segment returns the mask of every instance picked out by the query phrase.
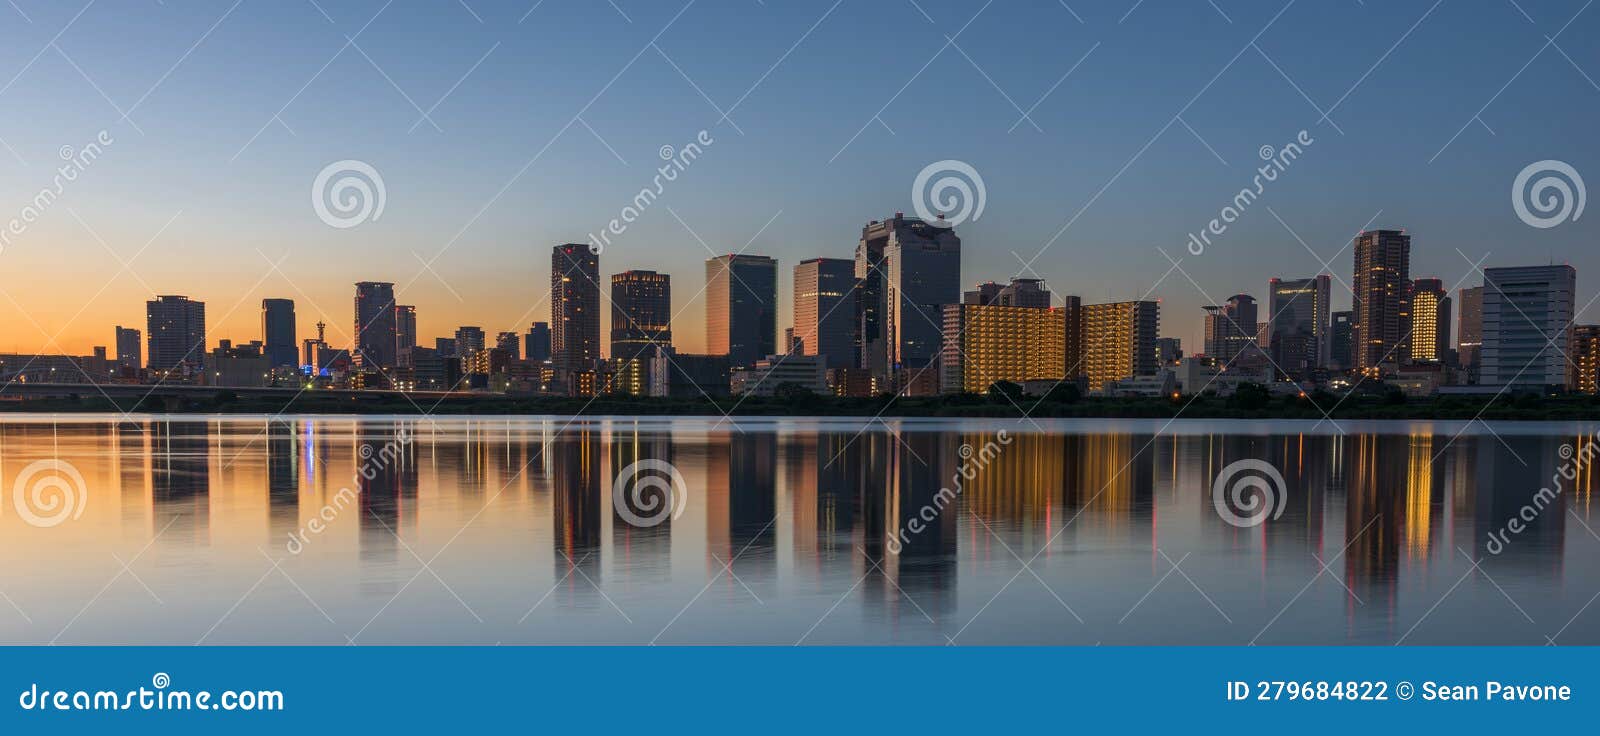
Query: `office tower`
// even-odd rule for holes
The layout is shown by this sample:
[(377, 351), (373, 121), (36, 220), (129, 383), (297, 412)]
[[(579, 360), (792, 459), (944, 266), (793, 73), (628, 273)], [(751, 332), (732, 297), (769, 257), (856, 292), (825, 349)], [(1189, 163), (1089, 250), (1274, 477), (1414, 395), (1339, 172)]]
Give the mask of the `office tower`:
[(1409, 291), (1410, 236), (1397, 230), (1373, 230), (1360, 233), (1355, 239), (1353, 294), (1354, 330), (1354, 368), (1367, 375), (1378, 375), (1383, 364), (1407, 365), (1410, 361), (1409, 335), (1411, 327)]
[(1268, 312), (1264, 327), (1269, 353), (1278, 366), (1297, 377), (1312, 369), (1324, 367), (1329, 359), (1330, 275), (1322, 274), (1314, 277), (1301, 279), (1270, 279), (1269, 284)]
[(777, 260), (765, 256), (734, 254), (706, 260), (706, 337), (708, 353), (715, 355), (728, 355), (732, 367), (751, 366), (758, 360), (776, 352)]
[(634, 359), (648, 355), (653, 346), (670, 346), (672, 342), (671, 322), (671, 284), (669, 275), (646, 270), (631, 270), (615, 274), (611, 278), (610, 355), (616, 359)]
[(506, 331), (497, 333), (496, 342), (496, 349), (504, 352), (508, 360), (518, 361), (522, 359), (522, 348), (520, 336), (515, 331)]
[(613, 392), (640, 395), (649, 393), (650, 366), (648, 361), (658, 349), (672, 346), (670, 276), (647, 270), (631, 270), (612, 275), (611, 282), (610, 363), (613, 379)]
[(1451, 333), (1451, 311), (1452, 301), (1441, 280), (1436, 278), (1414, 279), (1411, 288), (1411, 347), (1412, 361), (1418, 363), (1447, 363), (1450, 351)]
[(1183, 355), (1180, 338), (1165, 337), (1156, 339), (1156, 357), (1158, 365), (1167, 366), (1178, 364), (1182, 359)]
[(1480, 383), (1541, 390), (1566, 384), (1567, 368), (1563, 354), (1568, 344), (1574, 313), (1576, 270), (1568, 265), (1485, 269), (1483, 299), (1483, 344), (1481, 350)]
[(396, 352), (397, 364), (411, 367), (411, 353), (417, 344), (416, 306), (408, 305), (396, 305), (395, 310), (396, 344)]
[(356, 367), (382, 369), (396, 367), (396, 344), (395, 299), (392, 282), (357, 282), (356, 287), (355, 306), (355, 331), (356, 341), (353, 357)]
[(852, 325), (854, 314), (855, 263), (850, 259), (816, 258), (800, 262), (794, 269), (793, 298), (793, 334), (800, 353), (807, 356), (824, 356), (827, 368), (844, 368), (857, 366)]
[(1354, 311), (1339, 311), (1332, 313), (1329, 335), (1329, 366), (1343, 370), (1353, 369)]
[(115, 343), (117, 364), (121, 367), (136, 371), (142, 367), (142, 356), (141, 335), (140, 330), (118, 326), (115, 329)]
[(938, 358), (942, 336), (942, 307), (960, 301), (960, 239), (952, 228), (929, 223), (897, 213), (885, 221), (870, 221), (863, 229), (855, 260), (858, 295), (855, 339), (861, 354), (860, 367), (868, 369), (875, 378), (898, 377), (901, 371), (920, 371)]
[(593, 371), (601, 358), (599, 268), (598, 255), (591, 252), (587, 245), (565, 244), (553, 247), (551, 277), (551, 357), (556, 369), (566, 371)]
[(261, 312), (264, 355), (272, 368), (296, 366), (296, 355), (297, 349), (295, 311), (293, 299), (269, 298), (261, 301)]
[(1084, 373), (1091, 391), (1101, 391), (1108, 382), (1157, 373), (1155, 345), (1159, 328), (1159, 301), (1129, 301), (1083, 306)]
[(1066, 309), (962, 303), (944, 307), (943, 352), (941, 363), (941, 392), (946, 393), (982, 393), (998, 381), (1061, 380), (1065, 367)]
[(543, 363), (550, 360), (550, 330), (548, 322), (533, 322), (526, 337), (526, 359), (531, 362), (538, 363)]
[(1483, 334), (1483, 286), (1463, 288), (1459, 290), (1458, 361), (1463, 368), (1476, 369), (1479, 365)]
[(149, 370), (163, 372), (196, 373), (204, 368), (205, 304), (183, 296), (167, 295), (147, 302), (147, 328), (146, 332), (148, 364)]
[(1250, 345), (1256, 343), (1259, 335), (1258, 310), (1255, 299), (1246, 293), (1231, 296), (1224, 305), (1205, 306), (1205, 354), (1224, 364), (1230, 362)]
[(1567, 386), (1568, 390), (1591, 394), (1600, 393), (1600, 325), (1574, 325), (1571, 332), (1572, 336), (1568, 350), (1568, 373)]

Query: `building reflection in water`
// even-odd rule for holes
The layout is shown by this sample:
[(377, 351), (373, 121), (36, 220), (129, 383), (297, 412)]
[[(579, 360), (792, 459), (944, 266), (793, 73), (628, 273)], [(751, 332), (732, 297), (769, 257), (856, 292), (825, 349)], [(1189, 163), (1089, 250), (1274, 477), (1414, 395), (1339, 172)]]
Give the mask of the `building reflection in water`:
[[(687, 503), (693, 496), (693, 490), (683, 489), (690, 498), (680, 498), (657, 490), (669, 487), (672, 481), (666, 474), (650, 469), (662, 463), (673, 464), (673, 446), (667, 433), (657, 430), (640, 429), (639, 423), (617, 420), (610, 435), (609, 458), (611, 482), (600, 483), (601, 501), (611, 509), (611, 548), (629, 576), (641, 571), (653, 573), (664, 572), (670, 566), (672, 515), (676, 503)], [(612, 490), (619, 485), (625, 496), (620, 500), (628, 506), (619, 510), (615, 506), (618, 500)], [(629, 521), (630, 513), (639, 523)]]
[[(1490, 577), (1559, 586), (1588, 580), (1563, 567), (1563, 552), (1592, 542), (1578, 525), (1589, 519), (1594, 470), (1571, 458), (1592, 454), (1592, 437), (1442, 432), (1421, 423), (1410, 434), (1324, 431), (1260, 433), (1038, 432), (1020, 426), (1001, 444), (998, 431), (928, 429), (913, 422), (817, 431), (621, 419), (571, 423), (524, 419), (454, 420), (324, 419), (96, 420), (82, 422), (0, 422), (2, 488), (15, 479), (20, 460), (68, 454), (94, 486), (89, 518), (108, 513), (116, 532), (145, 531), (173, 549), (258, 545), (263, 528), (277, 547), (349, 488), (355, 492), (308, 554), (360, 565), (364, 588), (392, 594), (416, 569), (405, 545), (425, 527), (429, 541), (452, 539), (464, 526), (472, 534), (503, 534), (494, 544), (542, 546), (549, 528), (555, 579), (574, 597), (592, 595), (591, 585), (699, 585), (672, 575), (701, 564), (706, 578), (723, 575), (723, 562), (763, 597), (790, 573), (824, 596), (859, 580), (852, 602), (868, 620), (947, 619), (956, 607), (956, 584), (1017, 570), (1012, 554), (1031, 559), (1049, 583), (1112, 585), (1128, 568), (1087, 569), (1092, 557), (1051, 560), (1069, 551), (1134, 551), (1137, 573), (1148, 554), (1157, 576), (1168, 569), (1154, 553), (1198, 551), (1194, 573), (1213, 563), (1250, 578), (1236, 583), (1278, 607), (1277, 584), (1288, 578), (1290, 596), (1324, 560), (1330, 568), (1306, 601), (1332, 592), (1353, 630), (1401, 633), (1462, 571), (1463, 555), (1481, 562)], [(689, 487), (689, 508), (681, 520), (636, 527), (613, 509), (612, 483), (621, 470), (648, 459), (677, 465)], [(1232, 527), (1213, 510), (1212, 483), (1224, 467), (1243, 458), (1268, 462), (1283, 475), (1281, 514), (1256, 527)], [(1221, 605), (1232, 614), (1261, 601)], [(1556, 477), (1562, 492), (1540, 498)]]
[(155, 530), (166, 541), (188, 541), (202, 545), (209, 541), (210, 453), (214, 439), (208, 435), (208, 423), (192, 421), (153, 421), (146, 426), (150, 437), (150, 465), (151, 469), (153, 521)]
[[(412, 432), (416, 431), (410, 422), (377, 421), (358, 423), (351, 429), (354, 433), (353, 452), (354, 481), (359, 500), (359, 546), (362, 563), (380, 566), (382, 570), (393, 569), (397, 563), (409, 561), (411, 554), (402, 550), (405, 539), (415, 534), (417, 519), (418, 466)], [(394, 578), (368, 579), (370, 591), (387, 591)], [(333, 506), (339, 505), (336, 489)]]
[(598, 583), (600, 579), (602, 508), (601, 454), (600, 431), (588, 425), (571, 427), (552, 439), (547, 449), (552, 468), (552, 496), (554, 561), (557, 579), (565, 579), (568, 590), (585, 585), (584, 576)]

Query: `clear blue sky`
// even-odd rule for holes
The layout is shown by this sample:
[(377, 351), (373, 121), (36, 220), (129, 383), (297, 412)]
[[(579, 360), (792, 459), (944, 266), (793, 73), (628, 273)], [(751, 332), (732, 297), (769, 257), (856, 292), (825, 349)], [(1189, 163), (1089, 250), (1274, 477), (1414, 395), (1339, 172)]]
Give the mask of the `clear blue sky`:
[[(1350, 279), (1349, 237), (1366, 223), (1413, 233), (1413, 274), (1457, 283), (1486, 252), (1486, 266), (1570, 261), (1579, 269), (1580, 304), (1596, 293), (1598, 212), (1547, 230), (1524, 226), (1511, 207), (1512, 178), (1529, 162), (1559, 158), (1599, 183), (1600, 11), (1581, 2), (1158, 2), (720, 1), (440, 0), (424, 2), (269, 0), (146, 3), (15, 0), (0, 10), (0, 219), (12, 218), (51, 179), (61, 146), (80, 148), (105, 128), (116, 142), (0, 255), (0, 350), (39, 350), (50, 335), (75, 353), (110, 341), (111, 323), (140, 324), (151, 291), (205, 298), (216, 338), (258, 338), (257, 302), (268, 295), (297, 299), (303, 336), (323, 316), (336, 342), (349, 328), (352, 281), (391, 279), (417, 308), (424, 340), (467, 322), (495, 332), (544, 318), (550, 246), (597, 231), (651, 181), (661, 146), (680, 147), (705, 128), (716, 141), (602, 256), (602, 273), (648, 267), (674, 274), (679, 342), (700, 347), (704, 248), (767, 254), (781, 259), (785, 325), (790, 267), (808, 256), (850, 257), (863, 222), (912, 208), (911, 181), (927, 163), (950, 158), (971, 163), (987, 187), (982, 219), (961, 224), (965, 282), (1009, 278), (1050, 241), (1032, 268), (1056, 290), (1094, 300), (1162, 298), (1164, 331), (1197, 348), (1203, 305), (1241, 291), (1263, 297), (1269, 276), (1308, 276), (1324, 269), (1266, 209), (1271, 206), (1342, 279)], [(325, 165), (344, 158), (369, 162), (384, 178), (383, 217), (348, 230), (326, 227), (310, 207), (311, 182)], [(1261, 146), (1280, 147), (1305, 128), (1316, 141), (1202, 257), (1186, 253), (1184, 243), (1250, 182)], [(1183, 261), (1175, 272), (1158, 248)]]

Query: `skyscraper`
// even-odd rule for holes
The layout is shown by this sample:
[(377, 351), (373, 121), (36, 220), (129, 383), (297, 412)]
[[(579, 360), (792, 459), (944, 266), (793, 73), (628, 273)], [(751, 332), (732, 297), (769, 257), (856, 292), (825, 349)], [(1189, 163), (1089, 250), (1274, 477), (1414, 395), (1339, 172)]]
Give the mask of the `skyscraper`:
[(396, 305), (395, 310), (396, 342), (396, 356), (397, 364), (412, 367), (412, 352), (417, 343), (416, 307), (411, 305)]
[(732, 367), (753, 366), (757, 360), (776, 353), (777, 261), (767, 256), (732, 254), (706, 260), (706, 338), (708, 353), (715, 355), (728, 355)]
[(1485, 270), (1483, 301), (1483, 343), (1481, 353), (1481, 383), (1539, 390), (1564, 385), (1567, 378), (1566, 351), (1574, 315), (1576, 272), (1570, 265), (1491, 268)]
[(553, 247), (551, 277), (551, 357), (556, 369), (566, 371), (589, 371), (595, 369), (601, 356), (599, 268), (598, 255), (590, 251), (589, 246), (578, 244), (564, 244)]
[(1451, 313), (1452, 301), (1441, 280), (1436, 278), (1423, 278), (1412, 281), (1411, 304), (1412, 324), (1410, 328), (1412, 361), (1419, 363), (1439, 363), (1448, 362), (1451, 338)]
[(1366, 374), (1377, 374), (1383, 364), (1404, 365), (1410, 362), (1409, 336), (1412, 325), (1410, 313), (1410, 236), (1397, 230), (1373, 230), (1360, 233), (1355, 239), (1353, 294), (1354, 330), (1354, 368)]
[(1299, 378), (1309, 369), (1324, 367), (1329, 359), (1330, 275), (1321, 274), (1315, 277), (1289, 280), (1274, 278), (1269, 281), (1268, 315), (1264, 326), (1269, 352), (1273, 360), (1283, 370)]
[(671, 283), (669, 275), (647, 270), (631, 270), (611, 275), (610, 356), (615, 359), (631, 360), (647, 356), (653, 346), (671, 346)]
[(505, 353), (508, 360), (521, 360), (523, 355), (520, 335), (513, 331), (505, 331), (497, 333), (495, 348)]
[(1474, 373), (1480, 362), (1480, 353), (1483, 337), (1483, 286), (1461, 288), (1459, 292), (1459, 318), (1457, 334), (1458, 344), (1458, 361), (1460, 365)]
[(858, 294), (857, 342), (862, 354), (861, 367), (869, 369), (874, 376), (899, 380), (903, 371), (907, 378), (932, 364), (940, 355), (943, 329), (943, 306), (960, 302), (960, 239), (951, 228), (898, 214), (882, 222), (873, 221), (864, 227), (855, 260)]
[(842, 368), (856, 366), (855, 347), (853, 343), (854, 291), (855, 283), (854, 262), (848, 259), (816, 258), (800, 262), (794, 269), (793, 300), (793, 332), (801, 354), (809, 356), (824, 356), (827, 368)]
[(1256, 343), (1260, 331), (1257, 304), (1253, 296), (1245, 294), (1238, 294), (1231, 297), (1222, 305), (1206, 306), (1204, 353), (1224, 364), (1230, 362), (1249, 346)]
[(534, 322), (526, 336), (525, 347), (525, 354), (528, 361), (535, 363), (542, 363), (550, 360), (551, 355), (549, 322)]
[(261, 307), (264, 354), (272, 368), (292, 367), (297, 364), (297, 350), (295, 309), (293, 300), (280, 298), (262, 299)]
[(1103, 304), (1084, 305), (1081, 309), (1083, 317), (1084, 371), (1091, 391), (1101, 391), (1107, 382), (1122, 380), (1136, 376), (1153, 375), (1158, 372), (1155, 345), (1159, 328), (1159, 301), (1129, 301)]
[(670, 276), (647, 270), (631, 270), (615, 274), (611, 277), (610, 364), (613, 375), (613, 392), (641, 395), (649, 393), (650, 359), (659, 349), (672, 347)]
[(1353, 369), (1354, 311), (1339, 311), (1332, 313), (1330, 331), (1329, 366), (1344, 370)]
[(205, 322), (205, 306), (203, 302), (191, 300), (187, 296), (165, 295), (147, 302), (147, 342), (148, 368), (153, 371), (162, 372), (194, 373), (202, 371), (204, 366)]
[(142, 367), (142, 356), (141, 335), (140, 330), (118, 326), (115, 329), (115, 342), (117, 363), (121, 367), (136, 371)]
[(393, 284), (388, 282), (357, 282), (354, 302), (356, 346), (352, 357), (356, 367), (380, 369), (392, 368), (397, 365), (396, 355), (397, 335)]

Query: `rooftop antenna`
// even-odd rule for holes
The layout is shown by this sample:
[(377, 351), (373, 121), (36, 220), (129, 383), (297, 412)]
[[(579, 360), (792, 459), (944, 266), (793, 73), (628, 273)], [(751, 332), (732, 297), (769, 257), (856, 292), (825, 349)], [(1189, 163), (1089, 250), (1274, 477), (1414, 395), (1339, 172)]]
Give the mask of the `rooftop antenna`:
[(320, 320), (316, 324), (318, 336), (318, 342), (325, 342), (325, 322)]

